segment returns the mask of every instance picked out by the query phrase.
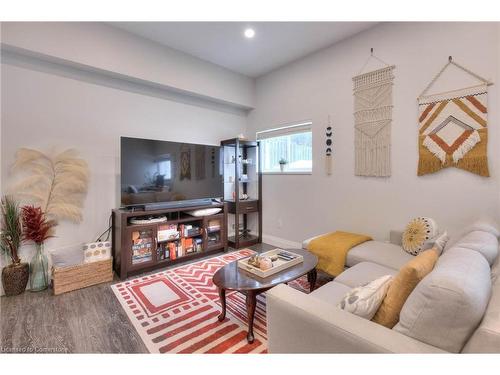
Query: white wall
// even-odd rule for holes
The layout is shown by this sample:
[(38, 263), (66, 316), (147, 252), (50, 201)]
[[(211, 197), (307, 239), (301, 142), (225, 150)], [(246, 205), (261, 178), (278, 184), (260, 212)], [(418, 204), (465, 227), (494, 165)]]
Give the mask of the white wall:
[(58, 228), (58, 236), (49, 246), (54, 246), (92, 240), (105, 229), (111, 208), (119, 206), (119, 146), (120, 136), (126, 136), (211, 144), (218, 144), (221, 139), (229, 138), (243, 132), (246, 120), (244, 116), (215, 111), (128, 92), (8, 65), (2, 63), (2, 187), (7, 188), (9, 184), (8, 170), (13, 161), (16, 150), (21, 147), (31, 147), (42, 150), (48, 150), (52, 147), (66, 148), (71, 147), (78, 149), (89, 164), (91, 172), (91, 184), (85, 204), (84, 221), (81, 225), (63, 224)]
[[(119, 148), (120, 136), (124, 136), (219, 145), (220, 140), (233, 137), (245, 131), (246, 117), (243, 111), (212, 105), (210, 99), (198, 106), (183, 103), (182, 95), (176, 94), (176, 100), (165, 100), (162, 93), (155, 92), (151, 95), (146, 87), (143, 94), (137, 87), (126, 82), (109, 84), (107, 80), (87, 72), (75, 73), (66, 71), (64, 66), (52, 65), (48, 67), (44, 62), (36, 60), (24, 61), (6, 58), (1, 65), (1, 138), (0, 154), (2, 194), (7, 190), (13, 179), (8, 169), (14, 160), (14, 153), (21, 147), (30, 147), (41, 150), (76, 148), (88, 163), (91, 171), (91, 180), (83, 214), (84, 219), (80, 226), (62, 221), (57, 229), (57, 237), (48, 241), (47, 249), (95, 240), (98, 235), (106, 229), (111, 209), (119, 206), (119, 193), (120, 175)], [(29, 260), (33, 252), (32, 246), (24, 246), (20, 253), (23, 260)]]
[(70, 63), (83, 68), (108, 72), (126, 79), (152, 83), (190, 94), (232, 104), (244, 108), (252, 108), (254, 103), (254, 84), (253, 79), (208, 62), (199, 59), (103, 23), (85, 22), (2, 22), (2, 45), (6, 46)]
[[(491, 178), (483, 178), (461, 170), (451, 168), (432, 175), (417, 178), (416, 171), (418, 158), (417, 139), (417, 113), (416, 98), (428, 83), (447, 61), (448, 55), (479, 74), (497, 81), (499, 76), (499, 31), (497, 23), (451, 23), (394, 23), (380, 25), (343, 42), (258, 78), (256, 85), (256, 109), (251, 112), (247, 134), (252, 135), (257, 131), (292, 122), (310, 119), (313, 123), (313, 174), (296, 176), (288, 175), (267, 175), (263, 179), (264, 219), (264, 239), (284, 239), (297, 242), (312, 235), (336, 229), (341, 229), (370, 234), (380, 239), (387, 239), (389, 229), (403, 227), (413, 216), (433, 216), (442, 228), (454, 232), (480, 216), (498, 218), (500, 157), (498, 90), (500, 82), (489, 88), (489, 130), (488, 153)], [(354, 176), (354, 149), (352, 77), (358, 73), (368, 56), (371, 46), (380, 58), (396, 66), (393, 91), (394, 103), (392, 134), (392, 178), (364, 178)], [(324, 172), (325, 131), (328, 113), (332, 116), (334, 135), (334, 159), (333, 174), (327, 177)], [(471, 82), (468, 78), (452, 70), (435, 90), (463, 87)]]

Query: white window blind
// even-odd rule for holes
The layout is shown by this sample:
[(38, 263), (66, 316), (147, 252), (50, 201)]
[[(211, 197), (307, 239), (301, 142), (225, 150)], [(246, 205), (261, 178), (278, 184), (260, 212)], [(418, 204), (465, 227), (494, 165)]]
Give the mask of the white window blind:
[(310, 132), (312, 124), (310, 121), (302, 123), (281, 127), (276, 128), (257, 132), (257, 140), (261, 140), (269, 138), (279, 137), (280, 136), (293, 134), (297, 133)]
[[(312, 137), (311, 122), (303, 122), (298, 124), (262, 131), (257, 133), (257, 138), (260, 142), (262, 159), (262, 171), (265, 173), (310, 173), (312, 170)], [(280, 165), (280, 160), (285, 160), (284, 170), (282, 172)]]

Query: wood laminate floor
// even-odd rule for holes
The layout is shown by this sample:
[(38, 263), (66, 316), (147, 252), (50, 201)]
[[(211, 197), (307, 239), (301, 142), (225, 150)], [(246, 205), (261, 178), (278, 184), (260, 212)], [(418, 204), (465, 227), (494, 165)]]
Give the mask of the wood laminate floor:
[[(0, 353), (33, 353), (37, 352), (44, 353), (148, 353), (147, 349), (138, 335), (111, 289), (110, 285), (119, 280), (71, 292), (54, 297), (51, 290), (34, 293), (27, 291), (21, 295), (13, 297), (0, 297)], [(274, 247), (266, 244), (259, 244), (249, 247), (257, 251), (264, 251)]]

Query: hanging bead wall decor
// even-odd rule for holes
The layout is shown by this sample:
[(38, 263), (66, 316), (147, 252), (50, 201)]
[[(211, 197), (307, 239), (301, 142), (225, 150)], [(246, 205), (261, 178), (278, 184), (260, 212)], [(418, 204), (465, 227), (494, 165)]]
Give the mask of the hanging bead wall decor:
[(326, 128), (326, 141), (325, 168), (327, 176), (332, 174), (332, 157), (333, 143), (332, 139), (333, 131), (331, 124), (331, 119), (329, 114), (328, 119), (328, 124)]

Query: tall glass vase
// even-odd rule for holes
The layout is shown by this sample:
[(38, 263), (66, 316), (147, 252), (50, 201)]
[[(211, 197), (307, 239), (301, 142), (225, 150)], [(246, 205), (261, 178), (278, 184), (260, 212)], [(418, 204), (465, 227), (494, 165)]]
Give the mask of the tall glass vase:
[(30, 289), (34, 292), (43, 290), (47, 288), (49, 283), (48, 276), (48, 261), (46, 256), (44, 253), (44, 248), (43, 243), (36, 245), (36, 252), (30, 262)]

